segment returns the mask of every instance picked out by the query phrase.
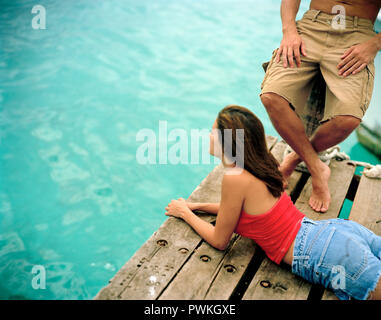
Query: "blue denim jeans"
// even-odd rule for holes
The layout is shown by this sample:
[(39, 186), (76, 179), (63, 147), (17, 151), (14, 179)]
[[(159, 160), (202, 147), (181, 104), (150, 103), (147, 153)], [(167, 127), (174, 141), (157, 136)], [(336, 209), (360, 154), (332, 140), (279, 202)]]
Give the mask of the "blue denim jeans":
[(353, 221), (341, 219), (332, 219), (317, 221), (304, 217), (301, 224), (301, 227), (295, 239), (294, 252), (292, 266), (292, 272), (297, 275), (312, 283), (320, 284), (327, 288), (331, 289), (339, 299), (345, 300), (349, 300), (353, 298), (359, 300), (364, 300), (368, 298), (370, 292), (375, 289), (381, 275), (381, 237), (375, 234), (371, 231), (360, 224)]

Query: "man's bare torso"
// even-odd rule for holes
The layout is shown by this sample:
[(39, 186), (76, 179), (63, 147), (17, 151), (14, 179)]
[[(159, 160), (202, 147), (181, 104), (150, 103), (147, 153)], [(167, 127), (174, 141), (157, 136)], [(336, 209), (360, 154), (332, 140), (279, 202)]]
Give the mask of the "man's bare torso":
[(345, 14), (348, 16), (357, 16), (361, 18), (369, 19), (374, 22), (376, 18), (381, 7), (381, 0), (349, 0), (345, 1), (329, 0), (311, 0), (310, 9), (320, 10), (327, 13), (338, 13), (336, 12), (332, 12), (332, 8), (336, 5), (342, 5), (345, 9)]

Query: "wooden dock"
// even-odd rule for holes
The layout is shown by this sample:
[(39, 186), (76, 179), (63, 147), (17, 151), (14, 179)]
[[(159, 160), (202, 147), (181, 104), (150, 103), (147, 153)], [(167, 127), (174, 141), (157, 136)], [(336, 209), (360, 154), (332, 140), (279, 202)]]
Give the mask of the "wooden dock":
[[(333, 293), (320, 286), (313, 285), (292, 274), (289, 266), (285, 264), (277, 265), (268, 259), (263, 252), (252, 240), (234, 234), (227, 249), (223, 251), (217, 250), (201, 239), (199, 235), (186, 223), (181, 219), (169, 217), (162, 225), (142, 246), (97, 295), (94, 299), (133, 300), (233, 300), (322, 300), (337, 299)], [(381, 180), (355, 175), (356, 166), (350, 161), (340, 161), (333, 158), (330, 163), (331, 175), (329, 183), (332, 201), (329, 210), (325, 213), (316, 213), (307, 204), (311, 191), (311, 180), (308, 173), (294, 172), (287, 190), (298, 209), (312, 219), (319, 220), (338, 217), (344, 201), (346, 198), (354, 202), (348, 219), (355, 220), (381, 236)], [(224, 168), (220, 163), (215, 167), (192, 193), (187, 200), (193, 202), (219, 202), (221, 184)], [(281, 161), (286, 147), (285, 143), (273, 137), (267, 136), (268, 147), (277, 159)], [(199, 216), (211, 223), (215, 222), (216, 216), (198, 211)]]

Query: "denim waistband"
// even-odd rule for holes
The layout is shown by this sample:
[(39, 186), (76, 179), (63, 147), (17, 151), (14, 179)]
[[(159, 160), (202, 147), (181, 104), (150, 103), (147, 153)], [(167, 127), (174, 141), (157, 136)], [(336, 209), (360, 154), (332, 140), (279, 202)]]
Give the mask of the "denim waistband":
[[(374, 27), (374, 23), (369, 19), (363, 18), (361, 18), (357, 16), (352, 16), (344, 15), (346, 27), (353, 28), (359, 27), (360, 28), (372, 29), (372, 31)], [(303, 18), (306, 18), (314, 21), (316, 20), (326, 22), (332, 25), (332, 21), (337, 15), (338, 17), (339, 13), (334, 13), (330, 14), (323, 12), (319, 10), (310, 9), (304, 13)]]

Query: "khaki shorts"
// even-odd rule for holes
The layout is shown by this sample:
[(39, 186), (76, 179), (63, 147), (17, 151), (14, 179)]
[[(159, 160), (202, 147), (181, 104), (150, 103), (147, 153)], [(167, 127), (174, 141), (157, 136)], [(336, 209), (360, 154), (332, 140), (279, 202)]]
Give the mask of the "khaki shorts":
[(335, 15), (328, 14), (317, 10), (307, 10), (302, 19), (296, 22), (298, 32), (306, 45), (307, 57), (301, 55), (301, 67), (283, 68), (282, 59), (277, 64), (275, 60), (277, 49), (274, 51), (261, 86), (261, 94), (272, 92), (281, 96), (287, 100), (299, 116), (302, 114), (311, 91), (314, 77), (320, 71), (326, 83), (326, 91), (324, 115), (321, 123), (339, 115), (351, 115), (361, 120), (367, 109), (372, 95), (375, 73), (374, 60), (370, 63), (360, 72), (345, 77), (339, 76), (337, 67), (345, 51), (350, 47), (368, 40), (376, 35), (374, 31), (372, 20), (347, 16), (345, 22), (345, 29), (332, 28), (332, 19)]

